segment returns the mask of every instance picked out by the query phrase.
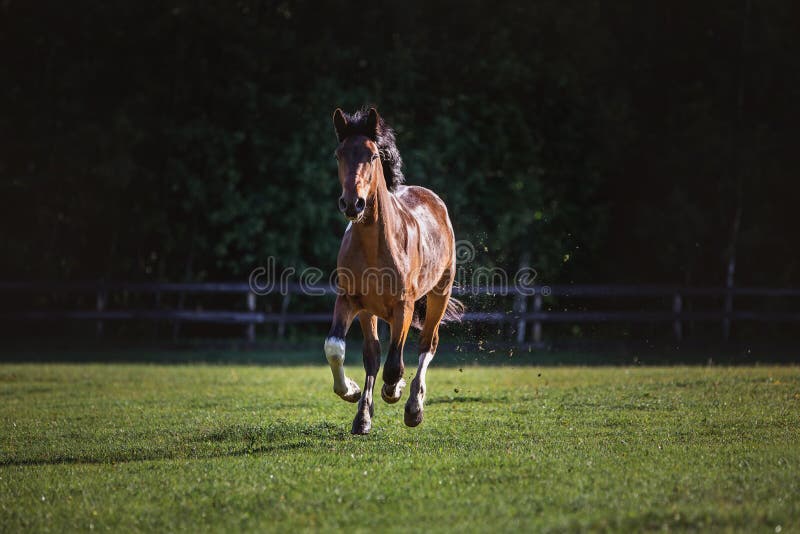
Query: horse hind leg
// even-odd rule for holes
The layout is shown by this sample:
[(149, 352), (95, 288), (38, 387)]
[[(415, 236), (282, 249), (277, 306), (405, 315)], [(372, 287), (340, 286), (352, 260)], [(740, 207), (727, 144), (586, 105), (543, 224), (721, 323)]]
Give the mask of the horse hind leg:
[(412, 427), (418, 426), (423, 421), (424, 402), (426, 394), (426, 375), (427, 369), (435, 354), (439, 338), (438, 331), (440, 323), (446, 311), (449, 298), (449, 291), (443, 295), (433, 291), (427, 294), (427, 305), (425, 321), (420, 337), (420, 344), (418, 370), (412, 382), (409, 397), (404, 409), (404, 421), (407, 426)]

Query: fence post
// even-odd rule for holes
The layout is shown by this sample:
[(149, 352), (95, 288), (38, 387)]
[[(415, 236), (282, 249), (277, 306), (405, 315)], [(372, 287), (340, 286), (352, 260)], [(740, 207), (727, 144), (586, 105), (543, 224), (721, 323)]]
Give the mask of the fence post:
[[(515, 298), (514, 306), (517, 312), (521, 315), (526, 313), (527, 309), (527, 295), (520, 292), (518, 292)], [(526, 331), (526, 321), (524, 317), (520, 317), (517, 323), (517, 343), (520, 344), (524, 343)], [(518, 272), (523, 272), (523, 269), (529, 269), (531, 257), (530, 252), (525, 251), (521, 254)], [(516, 284), (516, 279), (514, 281)]]
[[(104, 290), (100, 289), (97, 293), (96, 300), (96, 312), (101, 313), (105, 311), (107, 299), (107, 294)], [(104, 323), (101, 319), (96, 321), (96, 336), (99, 340), (103, 336), (104, 330)]]
[[(175, 319), (172, 323), (173, 328), (172, 334), (173, 342), (177, 341), (179, 337), (181, 324), (179, 319)], [(185, 292), (180, 292), (178, 298), (177, 307), (178, 311), (182, 311), (184, 309), (185, 299)]]
[[(161, 292), (156, 290), (155, 297), (155, 306), (156, 310), (161, 310)], [(153, 338), (158, 340), (159, 330), (159, 322), (154, 320), (153, 329)]]
[[(256, 304), (256, 296), (254, 292), (250, 291), (247, 295), (247, 308), (250, 313), (255, 312)], [(247, 327), (246, 332), (247, 341), (252, 344), (255, 340), (255, 322), (250, 322)]]
[[(537, 317), (534, 323), (533, 328), (533, 339), (536, 344), (541, 343), (542, 333), (542, 324), (541, 319)], [(534, 297), (534, 305), (533, 307), (534, 313), (540, 313), (542, 309), (542, 297), (541, 290), (538, 290)]]
[(290, 302), (291, 294), (287, 291), (282, 300), (281, 305), (281, 313), (280, 318), (278, 324), (277, 334), (279, 339), (281, 340), (284, 338), (286, 326), (286, 316), (288, 308)]
[(729, 340), (731, 328), (731, 317), (733, 305), (733, 299), (730, 285), (727, 289), (724, 303), (723, 318), (722, 328), (723, 330), (723, 338), (726, 343)]
[[(524, 317), (520, 316), (520, 317), (517, 323), (517, 343), (521, 345), (525, 342), (526, 326), (526, 321)], [(521, 315), (526, 313), (527, 309), (527, 297), (522, 294), (518, 295), (517, 308), (517, 312)]]
[(680, 294), (676, 293), (673, 298), (673, 302), (672, 309), (674, 316), (673, 327), (673, 331), (677, 342), (681, 342), (683, 334), (682, 323), (680, 316), (682, 312), (682, 298)]

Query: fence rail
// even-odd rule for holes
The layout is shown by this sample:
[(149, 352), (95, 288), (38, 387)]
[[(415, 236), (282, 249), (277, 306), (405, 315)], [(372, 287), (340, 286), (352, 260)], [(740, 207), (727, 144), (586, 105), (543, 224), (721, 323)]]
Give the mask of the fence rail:
[[(518, 295), (529, 296), (540, 294), (557, 297), (660, 297), (678, 294), (686, 296), (728, 296), (783, 297), (800, 297), (800, 288), (744, 287), (729, 288), (709, 286), (637, 285), (587, 285), (550, 285), (530, 286), (524, 289), (520, 289), (513, 286), (495, 289), (489, 288), (453, 287), (453, 294), (457, 296), (474, 295), (487, 295), (510, 296)], [(197, 294), (210, 293), (245, 294), (252, 293), (254, 288), (243, 282), (191, 282), (185, 283), (159, 282), (47, 282), (23, 281), (25, 282), (0, 282), (0, 292), (23, 292), (27, 293), (121, 291), (136, 293), (188, 293)], [(322, 293), (326, 295), (336, 294), (336, 288), (328, 285), (307, 285), (292, 283), (284, 286), (289, 294), (305, 294)], [(271, 292), (278, 292), (277, 288)]]
[[(532, 337), (535, 342), (541, 341), (543, 323), (598, 323), (619, 322), (642, 323), (672, 323), (673, 334), (679, 341), (682, 337), (684, 321), (703, 321), (720, 322), (726, 334), (732, 321), (800, 322), (800, 306), (794, 311), (733, 310), (724, 305), (708, 310), (686, 310), (684, 299), (691, 297), (720, 297), (730, 301), (733, 297), (780, 298), (800, 298), (800, 289), (791, 288), (743, 287), (734, 288), (651, 285), (556, 285), (530, 287), (523, 290), (512, 287), (499, 289), (458, 287), (453, 290), (455, 296), (514, 297), (514, 306), (512, 311), (467, 312), (463, 320), (481, 323), (516, 323), (517, 342), (524, 342), (527, 328), (532, 325)], [(71, 320), (90, 320), (96, 322), (98, 335), (102, 335), (105, 321), (169, 321), (176, 325), (196, 322), (245, 325), (245, 337), (250, 341), (255, 340), (255, 326), (261, 324), (278, 324), (281, 332), (285, 324), (330, 322), (331, 313), (294, 313), (288, 311), (289, 295), (333, 295), (337, 291), (331, 286), (290, 284), (283, 287), (284, 301), (280, 312), (257, 312), (258, 296), (247, 283), (233, 282), (208, 283), (102, 282), (0, 282), (0, 294), (89, 294), (95, 297), (95, 309), (76, 310), (45, 309), (2, 311), (0, 317), (4, 320), (34, 321)], [(225, 294), (242, 296), (243, 310), (157, 309), (107, 309), (109, 294), (122, 292), (154, 295), (158, 304), (162, 294)], [(625, 299), (636, 298), (666, 298), (672, 305), (662, 309), (638, 310), (588, 310), (544, 309), (543, 298)]]

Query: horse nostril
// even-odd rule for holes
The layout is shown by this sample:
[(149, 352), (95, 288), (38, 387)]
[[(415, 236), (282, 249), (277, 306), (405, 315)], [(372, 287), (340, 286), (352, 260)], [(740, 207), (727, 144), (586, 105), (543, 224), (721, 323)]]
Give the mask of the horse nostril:
[(341, 212), (343, 212), (346, 210), (347, 206), (347, 205), (343, 197), (340, 197), (338, 200), (338, 206)]
[(360, 212), (364, 210), (365, 206), (365, 199), (360, 197), (359, 196), (356, 200), (355, 205), (357, 212)]

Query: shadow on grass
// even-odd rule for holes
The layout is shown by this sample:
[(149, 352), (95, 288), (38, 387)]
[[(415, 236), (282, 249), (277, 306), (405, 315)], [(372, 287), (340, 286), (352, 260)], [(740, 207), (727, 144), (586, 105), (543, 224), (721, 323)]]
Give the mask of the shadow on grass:
[(237, 424), (206, 430), (201, 430), (177, 440), (171, 447), (147, 448), (146, 442), (142, 448), (131, 450), (110, 450), (96, 455), (88, 451), (75, 454), (56, 455), (45, 458), (0, 458), (0, 466), (32, 466), (70, 464), (112, 464), (148, 461), (186, 459), (201, 459), (258, 455), (310, 448), (318, 448), (328, 442), (346, 440), (352, 436), (342, 427), (325, 422), (317, 423), (294, 423), (282, 421), (265, 425), (247, 425)]
[(237, 424), (200, 432), (194, 441), (199, 442), (229, 442), (233, 441), (246, 442), (253, 444), (264, 441), (269, 442), (275, 442), (300, 439), (304, 440), (341, 439), (346, 436), (338, 426), (325, 422), (309, 424), (302, 424), (279, 421), (268, 425), (259, 425)]
[(433, 397), (429, 399), (426, 399), (425, 404), (429, 405), (442, 404), (478, 403), (485, 404), (507, 402), (507, 397), (503, 396), (486, 397), (478, 396), (452, 396), (450, 397)]

